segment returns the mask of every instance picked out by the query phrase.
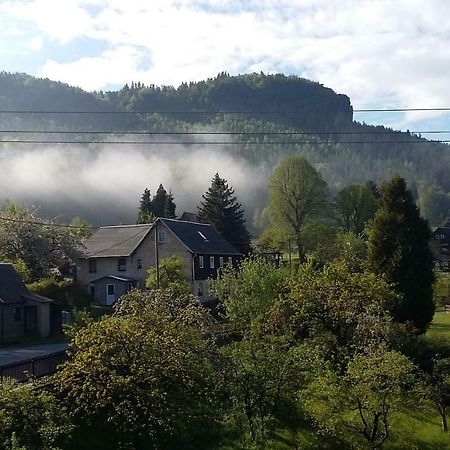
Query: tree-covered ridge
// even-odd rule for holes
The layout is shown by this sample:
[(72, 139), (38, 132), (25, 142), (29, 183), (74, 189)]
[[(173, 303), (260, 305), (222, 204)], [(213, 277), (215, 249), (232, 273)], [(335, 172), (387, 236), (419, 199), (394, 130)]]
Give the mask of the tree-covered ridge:
[[(406, 178), (415, 198), (419, 199), (422, 210), (433, 223), (438, 223), (447, 216), (450, 209), (450, 182), (447, 175), (450, 164), (450, 153), (447, 145), (427, 140), (408, 132), (400, 132), (381, 126), (371, 126), (353, 121), (350, 100), (317, 83), (294, 76), (255, 74), (232, 76), (225, 73), (201, 82), (182, 84), (178, 87), (146, 85), (134, 82), (117, 91), (88, 93), (68, 85), (25, 75), (0, 72), (0, 99), (3, 110), (18, 111), (83, 111), (85, 114), (28, 114), (0, 113), (0, 125), (5, 130), (55, 130), (119, 132), (180, 133), (213, 132), (234, 133), (230, 135), (133, 136), (78, 134), (69, 136), (74, 141), (142, 140), (159, 139), (194, 144), (181, 149), (185, 152), (198, 148), (223, 151), (256, 165), (264, 165), (270, 171), (284, 156), (294, 154), (304, 157), (318, 170), (334, 192), (351, 183), (364, 183), (369, 179), (381, 182), (397, 173)], [(166, 145), (145, 146), (145, 153), (170, 155), (171, 147)], [(27, 134), (5, 133), (2, 137), (11, 139), (30, 138)], [(197, 147), (204, 141), (219, 141), (227, 144)], [(68, 135), (51, 135), (54, 140), (66, 140)], [(96, 114), (107, 111), (113, 114)]]

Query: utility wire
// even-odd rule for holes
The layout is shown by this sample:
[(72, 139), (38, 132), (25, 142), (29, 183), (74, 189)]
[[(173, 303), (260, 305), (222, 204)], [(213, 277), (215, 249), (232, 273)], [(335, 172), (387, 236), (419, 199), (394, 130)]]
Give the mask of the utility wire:
[[(92, 130), (79, 131), (67, 130), (0, 130), (1, 134), (46, 134), (93, 135), (141, 135), (148, 136), (195, 135), (227, 135), (246, 136), (275, 135), (355, 135), (378, 134), (395, 134), (406, 133), (403, 131), (389, 130), (371, 131), (341, 131), (323, 132), (319, 131), (315, 132), (293, 131), (269, 132), (253, 132), (217, 131), (211, 132), (205, 131), (201, 132), (189, 131), (170, 132), (139, 131), (111, 130), (113, 131), (101, 130), (96, 131)], [(419, 130), (417, 131), (408, 131), (412, 134), (450, 134), (450, 130)]]
[(20, 140), (0, 139), (0, 143), (19, 144), (54, 144), (58, 145), (65, 144), (75, 145), (98, 144), (127, 145), (180, 145), (191, 146), (195, 145), (199, 146), (204, 145), (287, 145), (306, 144), (310, 145), (341, 144), (420, 144), (424, 145), (435, 143), (450, 143), (450, 140), (414, 140), (370, 141), (335, 141), (331, 142), (315, 141), (234, 141), (205, 141), (201, 142), (185, 141), (123, 141), (91, 140), (32, 140)]
[[(22, 223), (35, 225), (53, 227), (57, 227), (73, 229), (86, 229), (86, 227), (84, 226), (79, 226), (63, 224), (56, 223), (50, 222), (52, 223), (34, 221), (26, 220), (14, 219), (2, 217), (0, 215), (0, 220), (8, 222), (17, 223)], [(101, 227), (94, 227), (89, 225), (88, 228), (94, 230), (99, 228)]]
[[(191, 114), (195, 115), (202, 114), (288, 114), (302, 114), (314, 112), (323, 112), (348, 113), (350, 110), (334, 109), (318, 109), (306, 108), (304, 109), (288, 111), (284, 110), (244, 110), (240, 111), (236, 110), (182, 110), (168, 110), (170, 111), (158, 110), (126, 111), (91, 111), (81, 110), (77, 111), (69, 110), (0, 110), (0, 114), (92, 114), (97, 115), (99, 114), (114, 115), (166, 114)], [(358, 113), (368, 113), (377, 112), (381, 113), (390, 112), (409, 112), (432, 111), (450, 111), (450, 107), (432, 107), (428, 108), (354, 108), (351, 112)]]

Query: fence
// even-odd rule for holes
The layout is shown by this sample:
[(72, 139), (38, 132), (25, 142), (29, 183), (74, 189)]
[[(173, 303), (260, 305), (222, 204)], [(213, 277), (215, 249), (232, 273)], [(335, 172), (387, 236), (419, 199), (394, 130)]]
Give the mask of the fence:
[(0, 366), (0, 382), (6, 381), (8, 379), (13, 379), (19, 382), (25, 382), (32, 378), (37, 378), (55, 373), (59, 365), (68, 359), (68, 356), (64, 350), (42, 356), (7, 364)]

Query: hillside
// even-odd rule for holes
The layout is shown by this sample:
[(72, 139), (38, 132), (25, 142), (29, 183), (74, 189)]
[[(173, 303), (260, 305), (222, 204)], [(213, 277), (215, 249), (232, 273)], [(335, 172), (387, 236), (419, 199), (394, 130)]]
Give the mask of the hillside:
[[(135, 145), (146, 157), (176, 158), (200, 150), (204, 152), (220, 152), (235, 157), (239, 161), (268, 173), (284, 154), (302, 154), (319, 169), (333, 192), (351, 182), (364, 182), (370, 179), (380, 182), (397, 172), (406, 177), (423, 210), (433, 223), (437, 223), (447, 216), (450, 205), (450, 182), (447, 176), (450, 166), (450, 153), (447, 145), (427, 141), (409, 133), (396, 132), (381, 126), (375, 127), (354, 122), (350, 100), (346, 95), (338, 94), (318, 83), (292, 76), (256, 74), (233, 76), (222, 73), (215, 78), (196, 83), (183, 84), (176, 88), (168, 86), (147, 86), (134, 82), (118, 91), (89, 93), (62, 83), (39, 79), (23, 74), (12, 74), (1, 72), (0, 77), (0, 109), (9, 113), (0, 113), (0, 129), (15, 131), (2, 133), (3, 140), (83, 141), (81, 147), (96, 152), (100, 147), (90, 141), (170, 141), (172, 145), (165, 144)], [(264, 182), (259, 181), (258, 195), (254, 202), (246, 199), (246, 207), (251, 209), (264, 206)], [(3, 150), (30, 149), (30, 144), (3, 143)], [(48, 196), (44, 202), (35, 191), (31, 201), (46, 204), (50, 211), (60, 211), (47, 205), (52, 199)], [(79, 201), (73, 210), (75, 215), (85, 213)], [(112, 134), (118, 132), (157, 133), (153, 135)], [(31, 130), (52, 131), (54, 134), (29, 134)], [(116, 145), (114, 151), (125, 154), (126, 149)], [(70, 214), (70, 205), (65, 204), (64, 215)], [(72, 146), (57, 146), (62, 151)], [(43, 150), (39, 144), (33, 151)], [(96, 217), (95, 222), (108, 220)], [(206, 180), (214, 174), (206, 173)], [(62, 134), (69, 130), (73, 134)]]

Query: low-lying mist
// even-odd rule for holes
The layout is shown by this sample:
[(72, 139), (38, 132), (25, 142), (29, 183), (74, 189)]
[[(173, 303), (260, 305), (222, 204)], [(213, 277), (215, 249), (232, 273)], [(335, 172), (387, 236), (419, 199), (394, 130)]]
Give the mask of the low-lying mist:
[(39, 207), (40, 216), (56, 218), (60, 221), (68, 222), (75, 216), (81, 216), (93, 225), (135, 223), (140, 197), (147, 186), (154, 195), (160, 183), (174, 194), (178, 216), (184, 211), (195, 212), (215, 173), (228, 180), (245, 210), (249, 227), (255, 207), (263, 207), (266, 201), (266, 188), (269, 169), (264, 166), (253, 167), (244, 161), (235, 158), (222, 149), (204, 147), (200, 150), (192, 150), (192, 147), (173, 146), (160, 149), (150, 149), (137, 146), (118, 146), (106, 144), (102, 147), (58, 146), (14, 146), (0, 151), (0, 204), (7, 200), (31, 207)]

